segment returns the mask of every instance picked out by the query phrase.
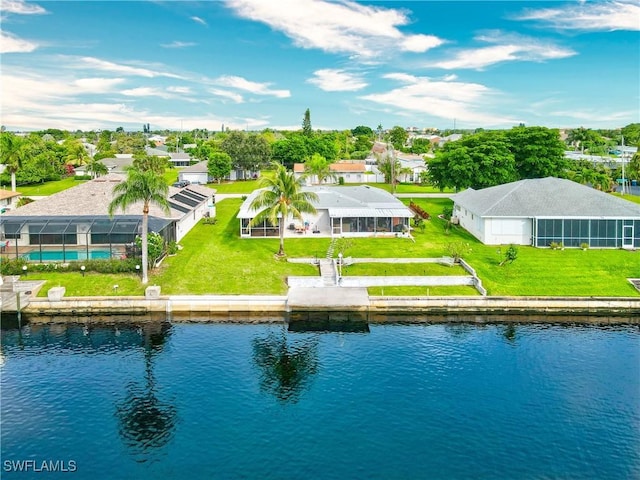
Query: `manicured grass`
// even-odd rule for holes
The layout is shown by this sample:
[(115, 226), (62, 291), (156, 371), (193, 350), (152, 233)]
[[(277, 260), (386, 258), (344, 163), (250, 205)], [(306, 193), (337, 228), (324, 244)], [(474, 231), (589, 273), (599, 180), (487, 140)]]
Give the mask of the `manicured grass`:
[(418, 296), (422, 297), (427, 296), (480, 296), (479, 292), (472, 286), (439, 286), (435, 287), (413, 286), (398, 286), (394, 287), (369, 287), (368, 290), (369, 295), (376, 296)]
[(178, 181), (179, 175), (179, 169), (175, 168), (166, 168), (163, 177), (168, 185), (172, 185), (174, 183)]
[(73, 177), (68, 177), (61, 180), (35, 184), (17, 186), (17, 191), (21, 193), (22, 195), (27, 197), (32, 196), (46, 196), (80, 185), (88, 180), (77, 180)]
[[(626, 278), (640, 278), (640, 253), (621, 250), (583, 250), (577, 249), (553, 250), (519, 246), (517, 259), (511, 264), (499, 266), (505, 247), (484, 246), (460, 227), (453, 227), (449, 233), (445, 233), (445, 222), (436, 216), (452, 201), (445, 198), (427, 198), (414, 200), (433, 217), (426, 222), (424, 231), (413, 230), (414, 241), (407, 238), (369, 238), (353, 239), (351, 247), (345, 252), (345, 257), (447, 257), (447, 244), (453, 242), (468, 244), (468, 252), (462, 256), (476, 271), (489, 295), (600, 296), (640, 296)], [(217, 203), (217, 223), (213, 225), (198, 224), (180, 243), (183, 248), (177, 255), (166, 259), (159, 269), (151, 272), (149, 285), (161, 285), (163, 294), (286, 294), (286, 277), (290, 275), (318, 275), (317, 266), (290, 263), (274, 257), (278, 249), (279, 238), (257, 239), (239, 239), (239, 221), (235, 217), (241, 203), (241, 199), (227, 199)], [(141, 294), (144, 289), (137, 278), (131, 275), (88, 275), (84, 278), (77, 273), (34, 273), (28, 279), (49, 279), (46, 289), (59, 284), (67, 287), (67, 295), (113, 295), (113, 284), (119, 284), (118, 295)], [(330, 242), (329, 238), (285, 238), (285, 250), (289, 257), (324, 257)], [(431, 264), (403, 264), (394, 266), (386, 266), (387, 274), (423, 274), (423, 270), (439, 269), (437, 274), (460, 274), (458, 268)], [(471, 287), (435, 287), (429, 290), (429, 295), (466, 295), (475, 294)], [(370, 272), (384, 272), (385, 264), (356, 264), (345, 268), (347, 275)], [(400, 290), (384, 288), (385, 294), (426, 295), (426, 287), (396, 287)]]
[[(53, 287), (64, 286), (66, 290), (64, 296), (128, 296), (135, 295), (139, 296), (144, 295), (144, 291), (145, 287), (141, 284), (139, 276), (128, 274), (108, 274), (86, 273), (84, 278), (80, 272), (59, 273), (51, 272), (35, 272), (27, 277), (30, 280), (48, 280), (37, 294), (40, 297), (46, 296), (49, 289)], [(114, 285), (118, 285), (118, 289), (114, 289)]]
[[(284, 259), (276, 259), (274, 254), (278, 251), (279, 240), (275, 238), (261, 239), (239, 239), (239, 222), (235, 217), (241, 203), (241, 199), (228, 199), (217, 203), (217, 223), (213, 225), (198, 224), (180, 243), (184, 248), (175, 256), (167, 258), (160, 268), (152, 274), (150, 282), (161, 286), (164, 294), (286, 294), (286, 279), (287, 275), (318, 275), (317, 267), (307, 264), (297, 264), (289, 263)], [(288, 255), (294, 257), (313, 256), (316, 251), (322, 256), (326, 253), (330, 239), (285, 239), (285, 249)]]
[(612, 193), (613, 195), (618, 197), (629, 201), (632, 202), (640, 204), (640, 196), (628, 194), (622, 195), (619, 193)]
[(459, 265), (450, 266), (432, 263), (358, 263), (342, 267), (342, 272), (343, 276), (420, 276), (424, 275), (435, 276), (464, 276), (469, 274)]

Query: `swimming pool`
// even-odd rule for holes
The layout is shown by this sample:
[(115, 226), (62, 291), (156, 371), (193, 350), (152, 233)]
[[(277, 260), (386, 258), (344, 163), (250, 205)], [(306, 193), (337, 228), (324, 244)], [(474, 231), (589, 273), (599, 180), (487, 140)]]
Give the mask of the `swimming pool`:
[(57, 261), (75, 261), (91, 259), (107, 259), (111, 258), (111, 252), (108, 250), (89, 250), (88, 252), (85, 250), (53, 250), (49, 251), (32, 251), (24, 254), (22, 257), (30, 261), (42, 262)]

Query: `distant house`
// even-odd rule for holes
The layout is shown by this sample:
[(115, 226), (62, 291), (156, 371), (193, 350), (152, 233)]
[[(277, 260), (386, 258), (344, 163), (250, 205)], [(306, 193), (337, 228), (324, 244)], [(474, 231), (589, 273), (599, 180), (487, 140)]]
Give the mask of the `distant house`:
[[(108, 206), (113, 198), (113, 188), (125, 179), (125, 175), (109, 174), (33, 202), (5, 213), (0, 218), (0, 238), (12, 240), (11, 247), (6, 253), (36, 261), (96, 258), (97, 252), (108, 257), (126, 255), (127, 248), (141, 232), (142, 203), (133, 205), (124, 212), (117, 211), (112, 219), (108, 214)], [(168, 241), (180, 241), (202, 217), (215, 215), (214, 190), (199, 185), (192, 185), (181, 189), (170, 187), (168, 199), (170, 207), (168, 214), (154, 204), (150, 205), (149, 220), (149, 231), (159, 233)]]
[(205, 184), (209, 183), (214, 180), (211, 177), (208, 172), (208, 161), (202, 161), (192, 165), (184, 168), (180, 170), (178, 175), (180, 183), (186, 181), (192, 184)]
[(463, 135), (461, 134), (451, 134), (451, 135), (440, 138), (439, 142), (438, 143), (440, 147), (449, 142), (456, 141), (461, 139)]
[(4, 213), (6, 211), (12, 208), (15, 204), (17, 200), (21, 195), (21, 193), (3, 189), (0, 189), (0, 212)]
[[(304, 214), (302, 223), (292, 218), (282, 219), (288, 235), (292, 236), (305, 234), (335, 237), (347, 236), (352, 237), (384, 236), (395, 237), (409, 230), (409, 222), (415, 215), (403, 203), (385, 190), (365, 185), (339, 187), (321, 186), (303, 187), (303, 191), (315, 192), (319, 197), (314, 206), (318, 212), (314, 214)], [(256, 190), (244, 201), (237, 216), (240, 221), (240, 233), (242, 237), (266, 237), (279, 235), (279, 227), (265, 222), (251, 227), (250, 222), (259, 212), (249, 207), (261, 190)]]
[(396, 157), (400, 165), (400, 172), (398, 176), (398, 181), (405, 183), (420, 183), (422, 173), (426, 171), (427, 169), (426, 163), (422, 155), (398, 153)]
[[(117, 158), (115, 157), (109, 158), (105, 158), (100, 160), (106, 167), (109, 173), (118, 173), (122, 174), (126, 173), (126, 168), (130, 167), (133, 163), (133, 157), (131, 156)], [(79, 176), (90, 175), (87, 171), (87, 167), (86, 165), (77, 167), (75, 169), (75, 175)]]
[(530, 245), (547, 248), (552, 242), (569, 247), (580, 247), (583, 243), (592, 248), (640, 248), (640, 205), (568, 180), (550, 177), (540, 179), (528, 179), (479, 190), (469, 189), (453, 196), (454, 206), (453, 215), (462, 226), (482, 242), (489, 245), (509, 244)]
[[(329, 165), (329, 167), (332, 177), (324, 180), (322, 184), (334, 184), (339, 183), (341, 177), (344, 183), (374, 183), (377, 181), (384, 181), (384, 177), (376, 176), (376, 172), (372, 171), (371, 166), (366, 164), (365, 160), (342, 160)], [(305, 163), (295, 163), (293, 169), (295, 178), (300, 178), (306, 174)], [(307, 175), (307, 185), (317, 184), (318, 180), (315, 175)]]

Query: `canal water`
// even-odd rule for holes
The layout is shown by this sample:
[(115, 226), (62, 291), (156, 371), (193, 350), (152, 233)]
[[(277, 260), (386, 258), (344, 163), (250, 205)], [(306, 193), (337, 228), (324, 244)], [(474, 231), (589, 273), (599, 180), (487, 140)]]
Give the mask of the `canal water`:
[(146, 322), (110, 324), (35, 324), (3, 329), (0, 374), (2, 478), (273, 479), (640, 479), (640, 333), (637, 326), (423, 324), (350, 325), (346, 328), (298, 328), (290, 332), (284, 324), (180, 324)]

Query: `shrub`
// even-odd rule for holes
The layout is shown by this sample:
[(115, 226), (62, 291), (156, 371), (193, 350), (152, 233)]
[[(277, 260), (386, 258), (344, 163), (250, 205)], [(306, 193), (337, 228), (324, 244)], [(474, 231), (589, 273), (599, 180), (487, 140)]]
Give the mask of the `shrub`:
[(74, 178), (74, 180), (79, 180), (77, 181), (84, 180), (90, 180), (93, 178), (92, 175), (75, 175)]
[(584, 242), (580, 244), (580, 248), (584, 249), (582, 250), (587, 250), (589, 248), (589, 244), (585, 242)]
[(174, 241), (172, 241), (168, 243), (167, 248), (167, 253), (170, 255), (175, 255), (178, 251), (178, 244)]
[(443, 208), (442, 214), (445, 219), (450, 219), (453, 213), (453, 209), (451, 206), (447, 206)]
[(458, 262), (463, 256), (471, 252), (471, 249), (469, 243), (459, 241), (457, 242), (451, 242), (446, 245), (446, 250), (449, 256), (453, 258), (454, 262)]
[(84, 264), (86, 272), (111, 273), (125, 273), (136, 272), (136, 265), (140, 262), (136, 259), (103, 259), (95, 260), (77, 261), (66, 263), (30, 263), (22, 258), (8, 260), (3, 260), (0, 266), (0, 273), (3, 275), (23, 275), (22, 267), (27, 265), (29, 272), (80, 272)]
[(504, 265), (507, 263), (513, 263), (517, 257), (518, 255), (518, 250), (516, 246), (512, 244), (510, 244), (504, 255), (504, 259), (500, 262), (500, 266)]
[(344, 185), (345, 183), (344, 177), (339, 177), (338, 180), (338, 184), (340, 185)]

